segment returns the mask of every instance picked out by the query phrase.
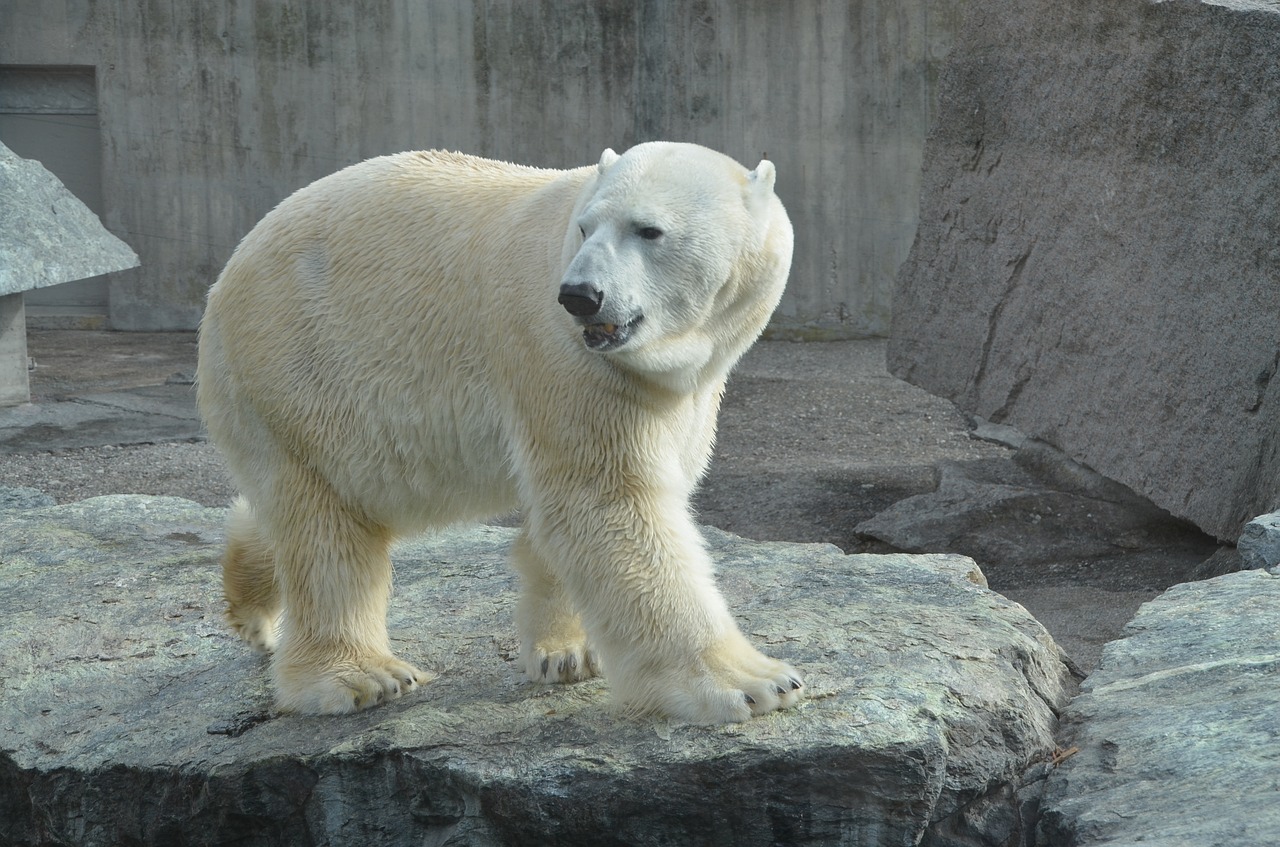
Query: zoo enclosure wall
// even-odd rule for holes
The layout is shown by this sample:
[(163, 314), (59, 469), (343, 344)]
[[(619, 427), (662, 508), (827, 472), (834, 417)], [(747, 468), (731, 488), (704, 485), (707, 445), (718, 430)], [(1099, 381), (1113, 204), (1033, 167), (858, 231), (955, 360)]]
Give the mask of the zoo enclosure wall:
[(694, 141), (720, 150), (750, 166), (767, 154), (779, 171), (778, 190), (794, 222), (798, 240), (787, 293), (772, 325), (772, 334), (808, 340), (886, 335), (893, 279), (915, 236), (922, 150), (935, 103), (936, 77), (958, 27), (962, 0), (702, 0), (688, 3), (663, 0), (459, 0), (453, 3), (412, 0), (290, 0), (94, 3), (89, 0), (7, 0), (0, 16), (0, 95), (7, 68), (92, 67), (101, 150), (101, 215), (106, 227), (138, 252), (142, 267), (106, 277), (106, 325), (121, 330), (192, 329), (198, 324), (207, 290), (238, 241), (265, 212), (295, 189), (357, 160), (404, 149), (441, 147), (534, 165), (565, 167), (595, 162), (604, 146), (620, 149), (651, 139)]

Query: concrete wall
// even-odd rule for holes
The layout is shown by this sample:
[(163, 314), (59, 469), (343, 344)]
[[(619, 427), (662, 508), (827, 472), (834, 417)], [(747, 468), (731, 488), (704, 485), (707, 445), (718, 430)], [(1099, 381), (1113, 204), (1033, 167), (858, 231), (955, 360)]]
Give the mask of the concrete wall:
[(199, 321), (205, 291), (240, 238), (265, 211), (297, 187), (362, 158), (409, 148), (444, 147), (537, 165), (568, 166), (594, 162), (602, 149), (662, 138), (706, 143), (752, 165), (765, 153), (778, 165), (779, 191), (795, 223), (798, 244), (789, 288), (774, 329), (798, 337), (844, 337), (887, 332), (892, 281), (914, 238), (921, 157), (939, 64), (949, 49), (963, 0), (640, 0), (474, 0), (450, 2), (407, 0), (148, 0), (132, 3), (94, 3), (89, 0), (6, 0), (0, 13), (0, 64), (94, 65), (103, 133), (104, 223), (139, 252), (143, 267), (111, 278), (110, 323), (120, 329), (191, 328)]

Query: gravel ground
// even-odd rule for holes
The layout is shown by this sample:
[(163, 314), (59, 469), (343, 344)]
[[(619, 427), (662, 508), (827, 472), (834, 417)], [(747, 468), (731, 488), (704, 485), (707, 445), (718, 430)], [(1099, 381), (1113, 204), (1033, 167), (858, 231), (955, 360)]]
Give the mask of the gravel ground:
[(171, 443), (122, 447), (112, 446), (0, 456), (0, 478), (5, 486), (38, 488), (61, 504), (107, 494), (140, 494), (178, 496), (209, 506), (227, 506), (235, 492), (224, 463), (215, 446), (206, 443)]

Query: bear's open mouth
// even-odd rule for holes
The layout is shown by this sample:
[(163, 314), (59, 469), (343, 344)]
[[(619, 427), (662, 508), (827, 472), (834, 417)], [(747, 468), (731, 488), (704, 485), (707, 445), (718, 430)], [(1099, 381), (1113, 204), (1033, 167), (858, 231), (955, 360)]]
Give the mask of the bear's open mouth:
[(599, 323), (584, 325), (582, 332), (584, 343), (589, 349), (599, 352), (605, 352), (617, 349), (626, 344), (635, 328), (643, 321), (643, 316), (638, 316), (624, 324)]

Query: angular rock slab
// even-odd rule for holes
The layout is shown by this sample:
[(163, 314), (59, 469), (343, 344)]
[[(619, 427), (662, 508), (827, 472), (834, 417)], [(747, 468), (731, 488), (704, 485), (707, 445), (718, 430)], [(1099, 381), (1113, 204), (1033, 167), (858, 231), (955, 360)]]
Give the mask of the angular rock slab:
[(6, 199), (0, 206), (0, 296), (136, 267), (139, 259), (130, 247), (107, 230), (90, 210), (38, 161), (21, 158), (0, 143), (0, 196)]
[(1280, 506), (1280, 244), (1280, 137), (1275, 120), (1280, 101), (1280, 5), (1272, 0), (1081, 0), (1065, 15), (1060, 0), (970, 4), (940, 81), (938, 111), (927, 143), (917, 238), (897, 277), (888, 361), (891, 372), (980, 417), (1049, 442), (1073, 458), (1231, 544), (1247, 520)]
[(1105, 647), (1101, 667), (1087, 679), (1064, 719), (1064, 744), (1080, 750), (1050, 775), (1043, 799), (1039, 847), (1085, 847), (1089, 845), (1280, 845), (1280, 810), (1275, 802), (1280, 781), (1280, 650), (1275, 639), (1280, 627), (1280, 576), (1257, 570), (1233, 573), (1202, 582), (1181, 584), (1142, 607), (1121, 638)]
[(625, 718), (610, 711), (604, 682), (545, 688), (524, 683), (515, 665), (514, 581), (504, 561), (514, 530), (480, 526), (398, 546), (390, 626), (397, 651), (440, 675), (424, 689), (383, 708), (345, 717), (280, 716), (271, 711), (265, 665), (223, 626), (217, 557), (223, 512), (168, 497), (115, 496), (7, 514), (0, 530), (0, 669), (0, 842), (7, 844), (608, 844), (1020, 844), (1024, 834), (1011, 784), (1049, 751), (1068, 676), (1050, 636), (1020, 607), (974, 583), (983, 579), (970, 560), (954, 556), (845, 556), (832, 546), (753, 543), (708, 529), (722, 585), (751, 640), (803, 670), (811, 693), (801, 708), (732, 727), (704, 728)]
[[(906, 498), (855, 527), (857, 534), (870, 536), (909, 552), (948, 550), (962, 552), (983, 563), (1017, 567), (1067, 559), (1104, 558), (1122, 551), (1173, 545), (1192, 535), (1192, 531), (1161, 510), (1134, 497), (1121, 501), (1056, 489), (1006, 458), (938, 462), (939, 485), (935, 491)], [(1008, 529), (1014, 520), (1020, 524), (1016, 533)]]

